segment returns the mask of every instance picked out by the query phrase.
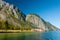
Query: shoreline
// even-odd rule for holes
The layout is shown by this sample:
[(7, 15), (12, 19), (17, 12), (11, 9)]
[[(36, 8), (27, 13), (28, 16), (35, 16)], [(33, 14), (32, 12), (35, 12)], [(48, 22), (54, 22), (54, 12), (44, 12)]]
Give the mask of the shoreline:
[(37, 32), (39, 31), (29, 30), (0, 30), (0, 33), (16, 33), (27, 32)]

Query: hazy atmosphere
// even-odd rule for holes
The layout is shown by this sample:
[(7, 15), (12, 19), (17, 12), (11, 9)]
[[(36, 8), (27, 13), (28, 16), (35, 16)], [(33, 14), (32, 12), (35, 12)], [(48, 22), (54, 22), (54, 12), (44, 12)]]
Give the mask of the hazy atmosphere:
[(36, 13), (40, 16), (45, 20), (48, 21), (54, 25), (60, 28), (60, 21), (59, 23), (60, 19), (60, 1), (58, 0), (3, 0), (5, 1), (11, 3), (9, 4), (14, 4), (16, 6), (21, 10), (23, 11), (23, 13), (27, 14), (32, 13)]

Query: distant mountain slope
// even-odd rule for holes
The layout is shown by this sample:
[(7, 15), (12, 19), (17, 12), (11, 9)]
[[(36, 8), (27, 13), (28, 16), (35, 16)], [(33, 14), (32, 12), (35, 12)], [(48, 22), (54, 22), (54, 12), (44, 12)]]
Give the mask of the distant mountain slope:
[(34, 24), (36, 27), (41, 28), (44, 30), (58, 30), (58, 28), (54, 26), (50, 23), (43, 20), (42, 18), (35, 14), (28, 14), (26, 17), (26, 21), (27, 21)]
[(49, 22), (45, 22), (47, 23), (45, 24), (49, 31), (50, 30), (60, 30), (60, 29), (59, 29), (50, 23)]

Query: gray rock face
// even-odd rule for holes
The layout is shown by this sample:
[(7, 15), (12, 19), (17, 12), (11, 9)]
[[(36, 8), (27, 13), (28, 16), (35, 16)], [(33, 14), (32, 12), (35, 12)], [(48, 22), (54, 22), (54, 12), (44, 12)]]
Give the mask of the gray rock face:
[(1, 13), (6, 14), (11, 16), (11, 15), (18, 19), (25, 20), (25, 16), (22, 12), (21, 10), (20, 10), (16, 7), (15, 6), (4, 1), (0, 0), (0, 15)]
[(0, 29), (3, 30), (32, 30), (30, 29), (35, 28), (34, 25), (29, 22), (25, 21), (26, 15), (20, 10), (15, 6), (4, 1), (0, 0)]
[(36, 27), (40, 27), (41, 29), (41, 26), (44, 30), (45, 28), (44, 22), (41, 20), (42, 19), (37, 16), (33, 14), (30, 14), (26, 16), (26, 21), (33, 23)]
[(44, 30), (57, 30), (58, 28), (47, 22), (42, 19), (42, 18), (35, 14), (28, 14), (26, 17), (26, 21), (27, 21), (34, 24), (35, 26)]
[(13, 5), (1, 0), (0, 1), (0, 22), (5, 22), (6, 20), (9, 24), (13, 25), (17, 26), (16, 25), (20, 27), (21, 25), (19, 21), (17, 20), (24, 21), (25, 21), (25, 14), (23, 14), (23, 12)]

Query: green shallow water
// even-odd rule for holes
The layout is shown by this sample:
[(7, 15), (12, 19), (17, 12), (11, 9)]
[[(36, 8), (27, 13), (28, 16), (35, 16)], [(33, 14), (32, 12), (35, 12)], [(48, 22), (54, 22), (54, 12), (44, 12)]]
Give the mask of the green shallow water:
[(31, 33), (0, 33), (0, 40), (30, 40), (30, 37), (35, 36), (33, 35), (37, 34), (37, 32), (33, 32)]
[(0, 33), (0, 40), (60, 40), (60, 31), (50, 31), (48, 32), (33, 32), (27, 33), (28, 32), (24, 33), (26, 32), (22, 33)]

